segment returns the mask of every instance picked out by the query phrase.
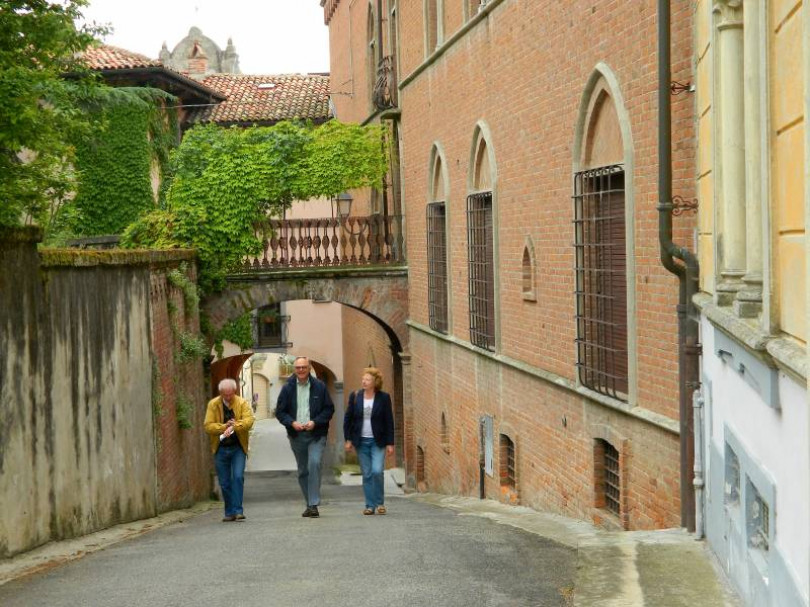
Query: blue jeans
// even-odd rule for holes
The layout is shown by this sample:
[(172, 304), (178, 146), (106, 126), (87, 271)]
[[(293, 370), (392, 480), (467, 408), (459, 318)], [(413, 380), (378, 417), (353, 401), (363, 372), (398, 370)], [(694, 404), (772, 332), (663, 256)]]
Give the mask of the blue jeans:
[(318, 506), (320, 502), (321, 470), (322, 458), (326, 442), (326, 436), (314, 437), (312, 433), (301, 431), (294, 437), (290, 437), (290, 444), (297, 463), (298, 479), (307, 506)]
[(367, 508), (375, 508), (384, 504), (384, 472), (385, 448), (378, 446), (373, 438), (362, 438), (357, 452), (362, 473), (363, 489)]
[(246, 461), (246, 455), (240, 445), (220, 446), (214, 456), (215, 467), (224, 502), (225, 516), (234, 516), (243, 513), (244, 472)]

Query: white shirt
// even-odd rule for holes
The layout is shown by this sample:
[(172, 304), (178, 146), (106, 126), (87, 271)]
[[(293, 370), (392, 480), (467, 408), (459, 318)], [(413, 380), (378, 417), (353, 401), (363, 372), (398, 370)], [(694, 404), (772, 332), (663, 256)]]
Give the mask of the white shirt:
[(361, 436), (364, 438), (373, 438), (373, 433), (371, 423), (371, 416), (374, 399), (373, 397), (369, 399), (364, 397), (363, 402), (363, 424)]

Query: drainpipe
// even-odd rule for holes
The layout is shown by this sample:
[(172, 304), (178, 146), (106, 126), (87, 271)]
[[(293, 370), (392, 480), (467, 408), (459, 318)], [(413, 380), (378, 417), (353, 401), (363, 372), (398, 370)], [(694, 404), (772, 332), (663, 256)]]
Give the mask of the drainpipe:
[(694, 426), (695, 433), (694, 442), (695, 453), (694, 474), (694, 482), (696, 507), (695, 512), (695, 533), (696, 539), (702, 539), (704, 535), (704, 485), (703, 430), (704, 430), (703, 415), (704, 399), (700, 390), (695, 390), (693, 394)]
[(658, 149), (659, 241), (661, 262), (666, 269), (679, 278), (679, 299), (677, 307), (678, 327), (678, 338), (680, 443), (680, 474), (681, 524), (691, 532), (695, 530), (695, 498), (693, 482), (694, 453), (692, 392), (699, 387), (699, 328), (692, 298), (697, 291), (699, 268), (695, 255), (672, 242), (672, 166), (671, 143), (671, 101), (670, 0), (658, 0), (657, 6), (658, 28), (658, 86), (659, 118), (658, 129), (659, 145)]

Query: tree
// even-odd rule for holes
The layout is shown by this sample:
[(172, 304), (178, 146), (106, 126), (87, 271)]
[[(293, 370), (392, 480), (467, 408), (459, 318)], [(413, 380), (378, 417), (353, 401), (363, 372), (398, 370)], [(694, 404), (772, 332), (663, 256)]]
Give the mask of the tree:
[[(83, 109), (83, 105), (97, 99), (104, 87), (93, 79), (78, 61), (78, 55), (105, 32), (104, 28), (75, 24), (88, 0), (63, 0), (59, 3), (36, 0), (3, 0), (0, 4), (0, 141), (0, 226), (42, 220), (51, 209), (51, 201), (62, 199), (75, 188), (75, 176), (72, 168), (75, 142), (90, 132), (91, 118)], [(67, 72), (74, 76), (68, 79), (63, 77)]]
[(277, 215), (297, 200), (336, 195), (348, 189), (370, 186), (380, 187), (386, 164), (381, 142), (381, 127), (344, 124), (334, 120), (317, 127), (283, 121), (271, 127), (234, 128), (226, 129), (212, 125), (196, 127), (188, 131), (172, 158), (170, 170), (171, 179), (163, 209), (147, 214), (128, 228), (123, 237), (123, 246), (162, 247), (169, 245), (196, 248), (200, 261), (199, 283), (204, 293), (220, 288), (225, 273), (249, 254), (259, 252), (261, 243), (254, 230), (267, 214)]

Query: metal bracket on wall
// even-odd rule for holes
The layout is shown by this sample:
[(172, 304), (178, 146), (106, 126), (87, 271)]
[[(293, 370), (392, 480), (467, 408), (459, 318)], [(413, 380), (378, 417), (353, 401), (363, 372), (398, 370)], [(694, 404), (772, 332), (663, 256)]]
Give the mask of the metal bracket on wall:
[(687, 92), (695, 92), (695, 85), (690, 82), (683, 83), (676, 81), (672, 81), (670, 85), (670, 90), (672, 95), (676, 96), (682, 93)]
[(688, 213), (696, 214), (699, 207), (698, 199), (687, 200), (680, 196), (674, 195), (672, 202), (672, 214), (675, 216), (679, 216)]

